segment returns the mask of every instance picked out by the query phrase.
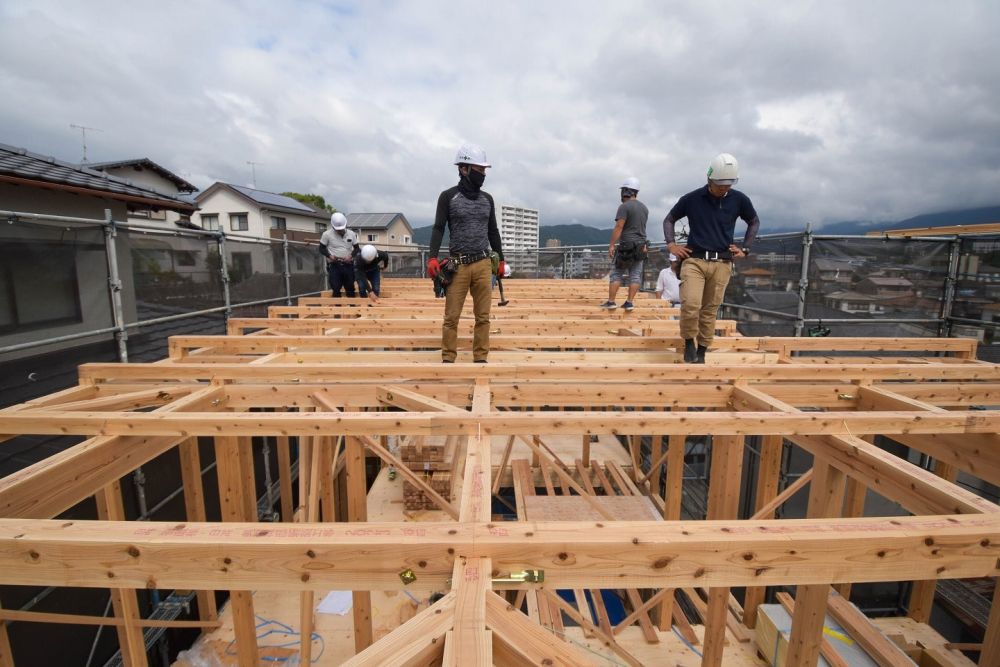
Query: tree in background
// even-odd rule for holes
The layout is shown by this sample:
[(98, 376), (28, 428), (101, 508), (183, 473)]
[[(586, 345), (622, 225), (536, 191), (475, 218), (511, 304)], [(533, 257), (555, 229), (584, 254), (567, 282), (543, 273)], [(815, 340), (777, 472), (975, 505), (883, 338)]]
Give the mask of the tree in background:
[(324, 197), (314, 194), (306, 194), (294, 192), (283, 192), (282, 195), (290, 197), (317, 209), (331, 214), (337, 211), (335, 207), (325, 201)]

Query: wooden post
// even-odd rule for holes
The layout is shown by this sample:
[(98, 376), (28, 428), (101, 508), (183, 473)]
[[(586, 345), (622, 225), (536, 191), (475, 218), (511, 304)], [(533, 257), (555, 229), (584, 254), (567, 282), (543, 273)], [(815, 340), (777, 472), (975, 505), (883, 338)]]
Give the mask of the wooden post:
[[(843, 513), (844, 517), (861, 517), (864, 513), (864, 505), (867, 492), (867, 487), (856, 479), (852, 478), (847, 479)], [(836, 584), (832, 587), (845, 599), (849, 599), (852, 587), (852, 584), (848, 582)]]
[[(708, 520), (736, 519), (738, 512), (743, 460), (743, 436), (714, 436), (712, 443), (712, 454), (707, 516)], [(723, 655), (726, 637), (728, 606), (730, 591), (729, 587), (713, 587), (708, 590), (707, 616), (705, 620), (705, 636), (702, 663), (703, 667), (720, 667), (723, 663)]]
[[(908, 617), (922, 623), (929, 623), (937, 586), (937, 579), (932, 580), (919, 580), (913, 582), (908, 607)], [(935, 460), (934, 473), (940, 477), (951, 482), (956, 480), (958, 471), (955, 467), (940, 460)], [(839, 591), (844, 598), (849, 600), (849, 591), (845, 595), (844, 591)]]
[(6, 622), (0, 622), (0, 667), (14, 667), (14, 662), (12, 649), (10, 643)]
[[(188, 521), (197, 522), (203, 522), (207, 520), (204, 499), (204, 492), (199, 451), (197, 438), (191, 437), (179, 443), (179, 451), (186, 516)], [(218, 612), (214, 591), (197, 591), (197, 600), (200, 619), (206, 621), (214, 621), (218, 619)]]
[(275, 441), (278, 465), (280, 496), (281, 516), (283, 522), (290, 522), (294, 520), (294, 510), (292, 492), (291, 457), (290, 450), (290, 440), (288, 436), (278, 436)]
[[(355, 437), (346, 437), (345, 469), (348, 499), (348, 520), (352, 522), (363, 522), (367, 520), (367, 489), (365, 463), (365, 450), (361, 441)], [(359, 653), (372, 644), (371, 596), (369, 591), (353, 591), (353, 612), (355, 651)], [(314, 457), (319, 452), (313, 452)]]
[[(761, 451), (755, 495), (755, 511), (759, 511), (770, 501), (777, 496), (781, 472), (781, 458), (783, 446), (783, 437), (775, 435), (761, 437)], [(764, 601), (766, 594), (766, 587), (748, 587), (745, 592), (744, 605), (744, 624), (749, 628), (754, 628), (756, 624), (758, 606)], [(773, 511), (770, 515), (762, 518), (773, 518)]]
[[(252, 514), (248, 512), (250, 506), (246, 500), (246, 495), (252, 495), (252, 491), (245, 489), (245, 466), (243, 459), (251, 454), (248, 449), (241, 446), (240, 438), (233, 436), (216, 436), (215, 441), (216, 461), (222, 520), (226, 522), (256, 521), (255, 507)], [(256, 665), (259, 659), (256, 638), (256, 624), (253, 606), (252, 592), (248, 590), (231, 590), (230, 595), (230, 606), (232, 611), (238, 661), (242, 665)]]
[[(827, 583), (797, 586), (791, 633), (789, 640), (786, 667), (813, 667), (818, 661), (830, 587)], [(813, 467), (814, 474), (811, 484), (807, 518), (815, 519), (836, 517), (841, 511), (843, 506), (845, 474), (816, 456)]]
[[(140, 618), (136, 593), (134, 589), (110, 589), (110, 591), (115, 617), (123, 620), (124, 624), (116, 626), (123, 664), (127, 667), (144, 667), (148, 664), (142, 627), (137, 622)], [(98, 517), (102, 521), (124, 521), (125, 517), (120, 484), (117, 480), (102, 489), (96, 496)]]
[(995, 583), (995, 589), (993, 597), (993, 602), (984, 636), (983, 646), (978, 664), (982, 667), (988, 667), (994, 665), (1000, 665), (1000, 603), (996, 602), (998, 593), (1000, 593), (1000, 583)]

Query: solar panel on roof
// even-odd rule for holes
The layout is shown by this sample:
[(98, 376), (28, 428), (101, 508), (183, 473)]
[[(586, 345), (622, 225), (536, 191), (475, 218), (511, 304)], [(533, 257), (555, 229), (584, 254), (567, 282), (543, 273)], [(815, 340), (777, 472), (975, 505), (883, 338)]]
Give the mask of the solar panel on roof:
[(240, 186), (232, 185), (232, 187), (246, 196), (255, 201), (262, 204), (267, 204), (292, 209), (300, 210), (310, 213), (315, 213), (315, 211), (306, 205), (290, 197), (273, 193), (257, 190)]

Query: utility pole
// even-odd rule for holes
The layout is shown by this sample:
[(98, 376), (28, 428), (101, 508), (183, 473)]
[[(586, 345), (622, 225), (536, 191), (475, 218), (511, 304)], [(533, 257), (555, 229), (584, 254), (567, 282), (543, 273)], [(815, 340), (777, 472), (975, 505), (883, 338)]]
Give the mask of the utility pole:
[(255, 168), (257, 166), (261, 166), (262, 163), (251, 161), (247, 161), (246, 163), (251, 166), (252, 172), (252, 180), (254, 189), (257, 188)]
[(86, 164), (88, 162), (87, 155), (86, 132), (89, 130), (99, 132), (104, 131), (98, 128), (72, 124), (68, 125), (74, 129), (79, 129), (81, 132), (83, 153), (82, 164)]

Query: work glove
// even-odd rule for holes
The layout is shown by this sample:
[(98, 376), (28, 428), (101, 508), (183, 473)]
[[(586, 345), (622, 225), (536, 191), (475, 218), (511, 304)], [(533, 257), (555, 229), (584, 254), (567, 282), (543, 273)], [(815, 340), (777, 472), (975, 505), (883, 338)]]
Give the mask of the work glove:
[(439, 274), (441, 270), (441, 266), (437, 258), (435, 257), (428, 260), (427, 264), (427, 268), (428, 276), (433, 279)]
[(504, 260), (500, 260), (497, 269), (497, 277), (502, 279), (505, 274), (505, 268), (506, 268)]

